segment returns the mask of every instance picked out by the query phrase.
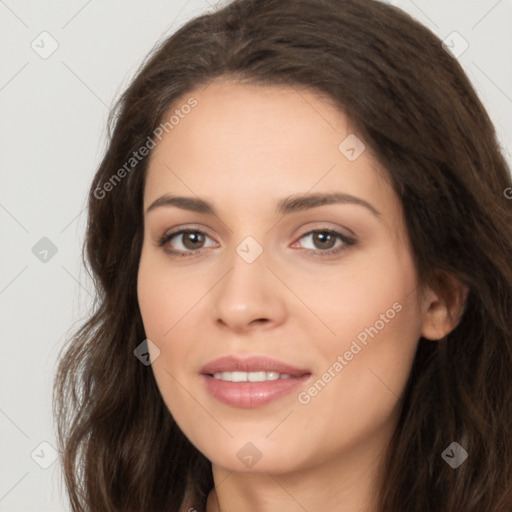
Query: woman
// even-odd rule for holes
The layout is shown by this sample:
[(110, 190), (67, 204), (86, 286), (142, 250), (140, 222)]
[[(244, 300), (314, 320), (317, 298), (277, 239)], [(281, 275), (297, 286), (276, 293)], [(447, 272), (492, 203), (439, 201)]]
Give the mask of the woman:
[(219, 11), (190, 21), (154, 52), (118, 103), (109, 146), (90, 189), (86, 254), (99, 294), (96, 310), (71, 341), (61, 361), (55, 387), (55, 408), (66, 482), (73, 511), (294, 510), (488, 512), (512, 510), (511, 378), (512, 374), (512, 205), (505, 192), (511, 188), (510, 172), (498, 146), (493, 125), (457, 61), (445, 51), (436, 36), (398, 9), (370, 0), (236, 0)]

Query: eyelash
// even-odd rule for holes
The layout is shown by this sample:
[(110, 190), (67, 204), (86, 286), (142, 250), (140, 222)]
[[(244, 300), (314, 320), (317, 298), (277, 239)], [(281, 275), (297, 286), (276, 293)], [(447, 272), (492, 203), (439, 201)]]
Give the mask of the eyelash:
[[(307, 249), (305, 250), (321, 258), (332, 257), (346, 250), (351, 246), (355, 245), (356, 240), (332, 229), (323, 229), (319, 228), (305, 233), (299, 237), (299, 240), (316, 233), (327, 233), (342, 241), (344, 243), (337, 248), (324, 250), (317, 250)], [(157, 242), (158, 247), (162, 247), (165, 253), (174, 257), (192, 257), (198, 255), (203, 252), (204, 247), (196, 250), (183, 251), (179, 251), (165, 247), (166, 244), (175, 237), (181, 235), (189, 233), (199, 233), (209, 238), (207, 234), (200, 230), (188, 229), (182, 229), (178, 231), (166, 234), (159, 238)]]

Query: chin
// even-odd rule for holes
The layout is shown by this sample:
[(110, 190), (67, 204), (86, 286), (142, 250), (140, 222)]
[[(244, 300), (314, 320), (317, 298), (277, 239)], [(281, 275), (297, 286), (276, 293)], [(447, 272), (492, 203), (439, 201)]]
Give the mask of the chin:
[(248, 435), (242, 440), (236, 438), (222, 444), (222, 450), (217, 449), (213, 446), (205, 446), (202, 452), (214, 465), (229, 471), (240, 473), (265, 473), (280, 474), (289, 473), (300, 469), (306, 463), (307, 454), (299, 452), (297, 448), (302, 443), (277, 444), (264, 438), (259, 438)]

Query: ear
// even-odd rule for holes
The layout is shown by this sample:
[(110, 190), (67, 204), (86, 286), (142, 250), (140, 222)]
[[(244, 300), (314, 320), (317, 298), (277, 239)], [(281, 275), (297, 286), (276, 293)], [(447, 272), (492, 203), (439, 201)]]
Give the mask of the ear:
[(422, 329), (421, 334), (424, 338), (432, 340), (439, 340), (443, 338), (453, 330), (458, 325), (463, 314), (468, 293), (468, 287), (452, 276), (445, 273), (437, 272), (437, 281), (435, 287), (425, 286), (421, 293)]

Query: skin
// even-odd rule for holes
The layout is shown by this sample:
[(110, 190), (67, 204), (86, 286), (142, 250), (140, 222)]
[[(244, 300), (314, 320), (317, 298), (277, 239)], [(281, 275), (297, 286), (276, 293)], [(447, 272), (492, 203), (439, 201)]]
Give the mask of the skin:
[[(368, 148), (352, 162), (337, 147), (348, 135), (355, 134), (345, 114), (312, 90), (283, 87), (246, 85), (222, 79), (179, 99), (173, 108), (194, 97), (199, 104), (164, 137), (151, 154), (144, 194), (144, 212), (159, 197), (168, 194), (206, 199), (214, 205), (217, 215), (189, 211), (173, 206), (160, 206), (144, 214), (145, 234), (138, 276), (138, 297), (146, 335), (161, 350), (151, 366), (165, 404), (186, 436), (212, 463), (215, 487), (209, 495), (206, 511), (242, 510), (249, 512), (321, 510), (350, 512), (375, 510), (374, 498), (380, 481), (379, 465), (396, 425), (403, 393), (420, 335), (436, 341), (455, 327), (453, 307), (428, 287), (420, 287), (404, 225), (401, 204)], [(200, 369), (214, 358), (227, 355), (265, 355), (311, 371), (312, 375), (304, 387), (254, 410), (237, 408), (218, 402), (203, 386)], [(350, 347), (353, 340), (397, 302), (402, 308), (307, 405), (299, 402), (297, 393), (308, 390)], [(285, 196), (337, 191), (368, 201), (379, 215), (358, 204), (331, 204), (285, 215), (275, 214), (275, 204)], [(194, 246), (178, 235), (166, 247), (197, 254), (187, 257), (169, 255), (157, 243), (162, 235), (185, 227), (207, 234)], [(313, 254), (343, 245), (338, 237), (326, 244), (306, 233), (330, 229), (355, 238), (357, 242), (331, 258)], [(248, 235), (254, 238), (264, 251), (253, 263), (247, 263), (235, 250)], [(251, 468), (243, 464), (236, 455), (249, 441), (257, 447), (262, 456)]]

